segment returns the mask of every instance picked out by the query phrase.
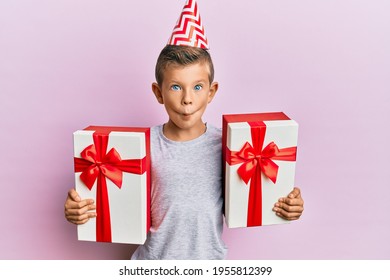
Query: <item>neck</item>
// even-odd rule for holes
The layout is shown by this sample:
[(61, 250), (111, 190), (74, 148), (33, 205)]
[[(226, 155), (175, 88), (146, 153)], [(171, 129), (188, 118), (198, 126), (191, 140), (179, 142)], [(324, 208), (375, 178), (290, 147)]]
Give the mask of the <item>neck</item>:
[(206, 127), (205, 123), (201, 122), (197, 125), (188, 129), (183, 129), (179, 127), (178, 127), (173, 123), (169, 120), (163, 127), (163, 133), (165, 137), (173, 141), (183, 142), (185, 141), (189, 141), (197, 138), (204, 134), (206, 131)]

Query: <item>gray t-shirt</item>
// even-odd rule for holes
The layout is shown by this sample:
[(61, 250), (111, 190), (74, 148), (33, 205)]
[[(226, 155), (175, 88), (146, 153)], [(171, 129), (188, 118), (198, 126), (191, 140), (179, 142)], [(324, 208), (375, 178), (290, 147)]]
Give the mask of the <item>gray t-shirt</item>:
[(192, 259), (222, 259), (226, 258), (227, 248), (222, 239), (223, 221), (222, 210), (223, 204), (221, 167), (222, 163), (221, 150), (221, 130), (209, 125), (205, 133), (196, 139), (183, 142), (178, 142), (170, 140), (163, 135), (163, 125), (151, 128), (151, 152), (152, 172), (151, 215), (152, 219), (150, 232), (144, 245), (140, 245), (134, 253), (131, 259), (177, 259), (181, 260)]

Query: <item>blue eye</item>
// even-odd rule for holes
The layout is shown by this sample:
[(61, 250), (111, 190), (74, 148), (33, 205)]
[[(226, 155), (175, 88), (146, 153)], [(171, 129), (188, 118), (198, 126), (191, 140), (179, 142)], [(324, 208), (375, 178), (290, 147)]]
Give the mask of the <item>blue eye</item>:
[(175, 85), (171, 86), (171, 88), (173, 91), (177, 91), (181, 90), (181, 87), (178, 85)]
[(197, 85), (193, 88), (197, 91), (198, 91), (202, 89), (202, 86), (201, 85)]

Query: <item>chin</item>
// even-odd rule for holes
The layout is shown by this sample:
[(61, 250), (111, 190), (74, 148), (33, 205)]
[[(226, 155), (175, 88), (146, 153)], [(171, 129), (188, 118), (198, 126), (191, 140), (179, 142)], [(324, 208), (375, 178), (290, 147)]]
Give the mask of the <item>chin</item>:
[(183, 130), (187, 130), (195, 127), (195, 125), (191, 123), (187, 122), (179, 122), (178, 124), (177, 122), (177, 127)]
[(177, 127), (181, 129), (186, 129), (184, 130), (190, 129), (196, 127), (197, 121), (195, 121), (191, 119), (187, 120), (180, 119), (174, 122)]

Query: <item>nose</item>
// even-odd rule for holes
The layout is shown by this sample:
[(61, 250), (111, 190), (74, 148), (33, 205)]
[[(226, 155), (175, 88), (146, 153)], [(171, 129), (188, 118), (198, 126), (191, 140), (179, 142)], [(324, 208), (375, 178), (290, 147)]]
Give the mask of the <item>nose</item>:
[(192, 97), (191, 93), (187, 90), (186, 90), (184, 91), (183, 92), (182, 104), (184, 105), (191, 105), (192, 103)]

